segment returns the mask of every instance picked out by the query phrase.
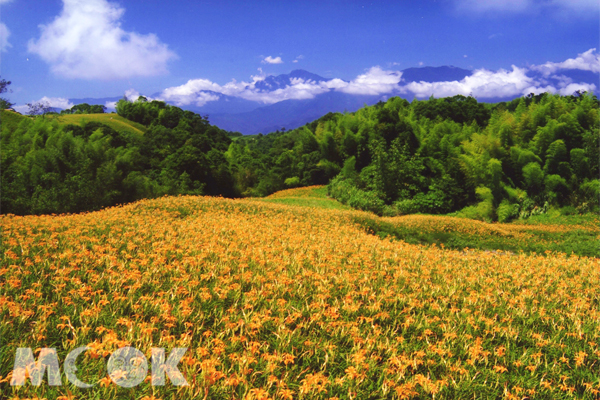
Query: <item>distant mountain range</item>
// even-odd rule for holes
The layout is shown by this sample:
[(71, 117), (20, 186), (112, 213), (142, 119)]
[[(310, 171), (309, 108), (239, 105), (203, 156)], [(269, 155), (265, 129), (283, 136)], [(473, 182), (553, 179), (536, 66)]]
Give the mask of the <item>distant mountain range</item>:
[[(209, 118), (210, 123), (229, 131), (236, 131), (248, 135), (260, 133), (265, 134), (276, 130), (297, 128), (330, 112), (352, 112), (366, 105), (372, 105), (393, 96), (400, 96), (410, 101), (416, 96), (410, 92), (397, 92), (385, 95), (365, 95), (332, 90), (325, 91), (309, 99), (290, 99), (277, 102), (269, 105), (259, 102), (212, 91), (204, 90), (203, 93), (216, 100), (210, 101), (201, 106), (193, 105), (178, 105), (184, 109), (193, 111)], [(401, 84), (406, 85), (412, 82), (427, 83), (460, 81), (473, 74), (473, 71), (450, 66), (409, 68), (402, 71)], [(295, 70), (290, 73), (276, 76), (271, 75), (253, 83), (253, 91), (261, 93), (271, 93), (283, 90), (299, 82), (310, 82), (314, 84), (326, 84), (333, 80), (302, 70)], [(598, 74), (590, 71), (574, 70), (563, 70), (557, 73), (561, 78), (576, 82), (592, 83), (600, 87)], [(104, 104), (117, 101), (123, 97), (70, 99), (70, 103)], [(516, 96), (485, 98), (484, 101), (493, 102), (510, 100)], [(543, 81), (550, 84), (554, 78), (543, 77), (540, 73), (529, 71)], [(160, 98), (161, 93), (154, 93), (151, 98)]]
[(286, 100), (267, 106), (257, 108), (249, 112), (236, 114), (209, 114), (210, 123), (227, 130), (240, 132), (246, 134), (268, 133), (285, 128), (293, 129), (315, 120), (330, 112), (355, 111), (367, 104), (371, 105), (382, 99), (380, 96), (353, 95), (331, 91), (316, 96), (312, 99), (296, 100)]
[(294, 79), (301, 79), (305, 81), (325, 82), (330, 80), (304, 70), (295, 70), (288, 74), (284, 74), (276, 76), (270, 75), (255, 84), (255, 88), (265, 91), (273, 91), (278, 89), (282, 89), (292, 84)]

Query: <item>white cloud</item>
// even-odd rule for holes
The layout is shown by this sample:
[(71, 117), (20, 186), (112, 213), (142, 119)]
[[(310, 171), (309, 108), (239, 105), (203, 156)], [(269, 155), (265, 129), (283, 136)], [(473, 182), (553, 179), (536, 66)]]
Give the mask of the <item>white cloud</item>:
[(52, 72), (58, 75), (71, 78), (111, 80), (140, 76), (152, 76), (167, 73), (167, 62), (177, 56), (153, 34), (144, 35), (133, 32), (127, 32), (122, 29), (119, 22), (125, 10), (116, 4), (103, 0), (63, 0), (64, 6), (60, 15), (49, 25), (40, 25), (41, 35), (38, 40), (30, 40), (28, 44), (29, 52), (37, 54), (45, 61), (50, 64)]
[(544, 87), (535, 85), (527, 88), (523, 90), (523, 95), (532, 93), (536, 95), (547, 92), (550, 93), (556, 93), (557, 89), (554, 86), (548, 85)]
[(566, 96), (573, 95), (576, 91), (580, 91), (583, 92), (585, 91), (590, 92), (595, 92), (596, 90), (596, 85), (592, 84), (584, 83), (572, 83), (558, 90), (558, 94), (559, 93)]
[(550, 5), (556, 6), (560, 8), (574, 11), (579, 13), (586, 12), (596, 12), (596, 17), (598, 12), (600, 9), (600, 3), (596, 0), (554, 0), (550, 1)]
[(167, 88), (162, 93), (160, 97), (165, 100), (174, 102), (176, 105), (181, 106), (193, 104), (200, 107), (211, 101), (217, 101), (220, 97), (212, 93), (205, 92), (205, 90), (215, 91), (213, 89), (220, 89), (220, 86), (204, 79), (197, 79), (193, 80), (189, 80), (186, 84), (176, 87)]
[(600, 56), (595, 47), (585, 52), (578, 54), (577, 58), (571, 58), (559, 63), (552, 62), (548, 62), (542, 65), (536, 66), (532, 66), (531, 69), (541, 72), (545, 77), (561, 69), (574, 69), (590, 71), (600, 73)]
[(22, 114), (27, 114), (29, 107), (26, 105), (14, 105), (12, 108), (16, 111)]
[(49, 97), (48, 97), (45, 96), (39, 100), (38, 103), (42, 103), (47, 104), (51, 107), (64, 109), (68, 109), (74, 106), (75, 105), (65, 98)]
[[(484, 69), (475, 70), (472, 74), (459, 81), (425, 82), (411, 82), (402, 86), (402, 71), (385, 70), (376, 65), (349, 82), (337, 78), (321, 82), (296, 78), (291, 80), (288, 86), (271, 91), (260, 90), (256, 86), (257, 82), (264, 80), (266, 76), (260, 68), (258, 75), (252, 76), (250, 82), (238, 82), (234, 80), (223, 85), (218, 84), (207, 79), (192, 79), (183, 85), (164, 89), (159, 98), (166, 101), (171, 101), (180, 106), (194, 104), (201, 107), (210, 101), (218, 101), (221, 94), (269, 104), (291, 99), (311, 99), (322, 93), (333, 91), (361, 95), (391, 95), (399, 93), (407, 94), (411, 93), (420, 98), (428, 97), (432, 95), (439, 98), (457, 95), (470, 95), (481, 98), (504, 98), (544, 92), (571, 94), (577, 90), (595, 90), (595, 84), (575, 83), (567, 76), (555, 74), (544, 78), (529, 76), (531, 69), (512, 66), (511, 70), (492, 71)], [(571, 65), (572, 61), (568, 60), (563, 63), (548, 63), (543, 65)], [(578, 57), (589, 61), (589, 51)]]
[(132, 102), (137, 100), (139, 98), (140, 94), (138, 91), (132, 88), (129, 89), (124, 92), (124, 96), (127, 100)]
[(2, 52), (6, 52), (8, 47), (12, 47), (12, 46), (8, 41), (8, 39), (10, 35), (10, 31), (4, 23), (0, 23), (0, 51)]
[(136, 89), (131, 88), (127, 90), (126, 90), (124, 94), (124, 97), (128, 100), (132, 102), (134, 102), (141, 96), (145, 97), (148, 101), (159, 100), (148, 96), (140, 94)]
[(488, 98), (495, 97), (507, 97), (525, 94), (529, 93), (528, 88), (537, 86), (537, 82), (532, 78), (526, 75), (526, 70), (512, 65), (512, 71), (508, 71), (501, 69), (495, 72), (483, 69), (475, 70), (472, 75), (466, 77), (460, 81), (428, 82), (412, 82), (402, 87), (403, 92), (412, 92), (418, 97), (428, 97), (432, 95), (436, 97), (442, 97), (453, 96), (459, 94), (467, 96), (472, 95), (476, 97)]
[[(42, 104), (48, 107), (64, 109), (69, 109), (75, 105), (65, 98), (55, 97), (49, 97), (45, 96), (40, 99), (36, 101), (31, 102), (31, 104)], [(12, 107), (17, 111), (22, 114), (27, 114), (30, 108), (26, 105), (19, 105)]]
[(13, 0), (0, 0), (0, 5), (9, 3)]
[(593, 12), (597, 13), (600, 9), (600, 3), (596, 0), (454, 0), (456, 8), (460, 11), (475, 13), (523, 13), (538, 12), (544, 10), (551, 10), (560, 13), (574, 13), (583, 15), (587, 13)]
[[(127, 100), (131, 102), (133, 102), (137, 101), (140, 96), (141, 96), (145, 97), (148, 101), (158, 100), (162, 100), (159, 98), (152, 98), (152, 97), (141, 94), (136, 90), (132, 88), (126, 90), (123, 97)], [(109, 101), (105, 102), (105, 104), (106, 109), (114, 110), (116, 109), (116, 105), (118, 101)]]
[[(589, 51), (581, 54), (577, 58), (567, 60), (561, 63), (555, 63), (549, 62), (541, 66), (533, 66), (528, 69), (512, 66), (512, 70), (505, 70), (491, 71), (484, 69), (475, 70), (472, 74), (459, 81), (425, 82), (411, 82), (401, 87), (400, 92), (405, 93), (413, 93), (416, 97), (424, 98), (432, 95), (439, 98), (457, 95), (470, 95), (481, 98), (504, 98), (525, 95), (532, 93), (537, 94), (545, 92), (558, 93), (565, 95), (572, 95), (576, 90), (587, 91), (592, 91), (596, 90), (596, 85), (588, 83), (574, 83), (572, 79), (563, 75), (550, 75), (558, 69), (580, 69), (600, 72), (600, 62), (594, 48)], [(547, 79), (537, 79), (527, 74), (532, 71), (541, 71)]]
[(456, 6), (459, 10), (471, 12), (514, 12), (521, 12), (531, 8), (533, 1), (531, 0), (456, 0)]
[(161, 99), (171, 101), (180, 106), (192, 104), (202, 106), (209, 101), (215, 101), (220, 98), (215, 93), (238, 97), (267, 104), (271, 104), (285, 100), (296, 99), (311, 99), (322, 93), (334, 90), (352, 94), (375, 95), (392, 92), (398, 89), (398, 84), (401, 78), (401, 72), (395, 71), (385, 71), (378, 67), (374, 67), (351, 82), (346, 82), (340, 79), (318, 82), (296, 78), (292, 78), (289, 86), (271, 91), (263, 91), (256, 88), (256, 83), (264, 79), (265, 75), (252, 76), (252, 82), (238, 82), (233, 80), (223, 86), (206, 79), (196, 79), (190, 80), (184, 85), (165, 89), (161, 94)]
[(274, 58), (270, 56), (269, 56), (262, 60), (262, 63), (269, 64), (279, 64), (283, 63), (281, 57), (278, 57)]
[(207, 93), (207, 91), (238, 97), (267, 104), (272, 104), (281, 101), (291, 99), (309, 99), (330, 89), (325, 82), (304, 81), (303, 79), (292, 79), (291, 84), (286, 87), (267, 92), (259, 90), (254, 86), (257, 82), (263, 80), (265, 76), (253, 76), (253, 82), (238, 82), (234, 80), (224, 85), (220, 85), (209, 80), (205, 79), (194, 79), (181, 86), (168, 88), (161, 93), (161, 98), (174, 102), (178, 105), (185, 105), (194, 104), (201, 106), (205, 104), (209, 101), (214, 101), (220, 98), (213, 93)]
[(339, 91), (350, 94), (371, 95), (377, 95), (385, 93), (390, 93), (398, 89), (398, 84), (401, 80), (402, 72), (387, 70), (383, 70), (378, 66), (370, 68), (367, 73), (360, 75), (348, 84), (345, 86), (335, 88)]

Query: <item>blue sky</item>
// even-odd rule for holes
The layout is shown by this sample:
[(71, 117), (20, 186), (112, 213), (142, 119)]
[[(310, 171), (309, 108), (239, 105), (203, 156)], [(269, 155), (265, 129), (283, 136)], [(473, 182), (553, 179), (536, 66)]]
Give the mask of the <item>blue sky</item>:
[[(408, 67), (450, 65), (479, 71), (470, 82), (411, 88), (414, 93), (450, 94), (454, 91), (484, 90), (488, 80), (505, 92), (507, 83), (513, 86), (512, 92), (549, 87), (547, 82), (528, 80), (522, 76), (531, 68), (553, 73), (570, 65), (582, 69), (600, 71), (600, 58), (596, 49), (600, 48), (600, 3), (596, 0), (539, 0), (338, 1), (322, 0), (288, 1), (66, 0), (0, 0), (0, 76), (13, 82), (8, 99), (18, 104), (39, 100), (45, 96), (59, 107), (60, 99), (120, 96), (127, 91), (146, 94), (161, 93), (164, 99), (202, 102), (197, 92), (208, 89), (270, 103), (283, 99), (314, 95), (322, 90), (393, 92), (401, 79), (400, 71)], [(248, 85), (268, 74), (287, 73), (294, 69), (304, 69), (328, 78), (338, 78), (329, 87), (298, 86), (271, 99), (247, 92)], [(344, 86), (341, 79), (353, 84)]]

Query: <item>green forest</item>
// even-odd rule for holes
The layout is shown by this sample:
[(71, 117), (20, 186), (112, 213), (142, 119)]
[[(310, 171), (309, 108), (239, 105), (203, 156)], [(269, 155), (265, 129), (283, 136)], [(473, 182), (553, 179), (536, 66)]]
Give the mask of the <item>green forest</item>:
[[(134, 102), (122, 100), (117, 103), (117, 114), (140, 128), (116, 129), (98, 118), (78, 123), (68, 123), (57, 115), (22, 116), (10, 111), (2, 111), (0, 132), (2, 213), (25, 214), (67, 213), (89, 211), (145, 198), (183, 194), (212, 195), (231, 197), (264, 196), (282, 189), (326, 183), (330, 196), (354, 208), (389, 216), (415, 213), (448, 214), (489, 221), (507, 221), (545, 212), (551, 208), (570, 214), (598, 211), (599, 182), (599, 103), (597, 97), (589, 93), (577, 93), (571, 96), (545, 94), (531, 95), (508, 102), (489, 104), (464, 96), (409, 102), (398, 97), (349, 113), (332, 113), (297, 129), (247, 137), (211, 126), (207, 118), (158, 101), (149, 101), (143, 97)], [(62, 115), (88, 113), (104, 114), (103, 108), (91, 108), (88, 104), (73, 107)]]

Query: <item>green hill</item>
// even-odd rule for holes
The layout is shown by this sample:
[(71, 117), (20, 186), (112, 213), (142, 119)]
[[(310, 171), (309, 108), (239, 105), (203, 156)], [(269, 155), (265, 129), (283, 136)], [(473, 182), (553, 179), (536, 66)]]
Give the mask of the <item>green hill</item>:
[(79, 114), (57, 115), (51, 115), (47, 117), (53, 119), (58, 119), (59, 123), (67, 125), (68, 124), (72, 124), (82, 126), (87, 122), (96, 122), (104, 124), (112, 128), (117, 131), (131, 133), (142, 134), (146, 132), (147, 128), (140, 124), (126, 119), (114, 113), (108, 114)]
[[(88, 122), (95, 122), (104, 124), (119, 132), (142, 134), (146, 132), (147, 128), (140, 124), (126, 119), (116, 114), (112, 113), (110, 114), (81, 114), (59, 115), (48, 115), (45, 117), (51, 120), (56, 119), (62, 125), (67, 125), (71, 124), (81, 126)], [(0, 110), (0, 120), (3, 125), (7, 124), (11, 130), (16, 129), (18, 125), (22, 120), (31, 117), (11, 111), (5, 110)]]
[(8, 126), (10, 130), (15, 130), (20, 122), (24, 119), (28, 117), (22, 115), (16, 112), (5, 110), (0, 110), (0, 124), (3, 126)]
[(380, 217), (371, 213), (358, 212), (328, 196), (326, 186), (311, 186), (278, 191), (266, 197), (252, 200), (256, 202), (281, 204), (292, 207), (306, 207), (310, 209), (341, 210), (356, 224), (368, 233), (393, 240), (401, 240), (411, 244), (434, 245), (468, 252), (474, 249), (485, 250), (494, 254), (505, 253), (509, 254), (522, 252), (544, 254), (548, 251), (582, 256), (597, 257), (599, 253), (599, 244), (598, 240), (600, 232), (598, 215), (593, 213), (578, 215), (561, 216), (557, 210), (546, 215), (536, 215), (527, 220), (520, 220), (509, 223), (491, 223), (453, 216), (427, 215), (419, 214), (396, 217)]
[[(139, 115), (145, 116), (143, 124), (138, 120), (131, 121), (116, 114), (73, 114), (67, 115), (49, 114), (33, 117), (11, 112), (2, 112), (3, 125), (0, 132), (1, 212), (22, 215), (89, 211), (146, 198), (160, 197), (166, 194), (198, 194), (232, 196), (236, 194), (224, 154), (231, 142), (226, 132), (212, 126), (204, 119), (196, 114), (160, 103), (156, 113), (131, 113), (132, 119)], [(132, 106), (140, 108), (157, 105), (152, 103), (145, 105), (140, 103)]]

